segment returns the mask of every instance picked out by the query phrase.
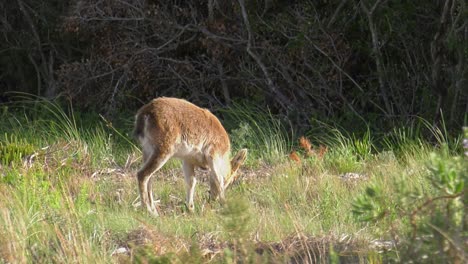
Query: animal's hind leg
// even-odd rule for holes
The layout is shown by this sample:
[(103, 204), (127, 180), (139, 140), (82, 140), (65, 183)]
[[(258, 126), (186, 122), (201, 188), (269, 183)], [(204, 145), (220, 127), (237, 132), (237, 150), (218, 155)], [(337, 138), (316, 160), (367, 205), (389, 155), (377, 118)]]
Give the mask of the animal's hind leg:
[(147, 188), (147, 192), (149, 200), (149, 204), (151, 208), (151, 212), (157, 212), (156, 206), (154, 200), (152, 189), (152, 184), (154, 179), (152, 174), (148, 179)]
[(142, 204), (146, 207), (147, 211), (156, 216), (159, 215), (155, 207), (151, 187), (151, 182), (150, 180), (153, 172), (158, 171), (167, 161), (170, 157), (170, 155), (160, 155), (159, 151), (154, 151), (148, 155), (144, 155), (144, 163), (141, 169), (137, 172), (137, 176), (140, 195)]

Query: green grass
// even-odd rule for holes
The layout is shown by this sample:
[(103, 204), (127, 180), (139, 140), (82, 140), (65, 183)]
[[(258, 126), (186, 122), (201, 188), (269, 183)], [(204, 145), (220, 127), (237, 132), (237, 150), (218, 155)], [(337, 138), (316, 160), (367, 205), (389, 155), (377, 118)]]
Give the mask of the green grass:
[[(281, 122), (269, 113), (245, 107), (235, 107), (226, 112), (234, 148), (249, 147), (249, 159), (242, 171), (244, 178), (227, 192), (227, 204), (209, 203), (206, 176), (201, 176), (195, 194), (195, 213), (189, 214), (184, 206), (185, 188), (179, 162), (172, 162), (155, 175), (153, 187), (155, 195), (160, 201), (161, 218), (152, 218), (136, 205), (138, 193), (134, 175), (139, 166), (140, 153), (126, 136), (128, 131), (118, 129), (100, 117), (80, 115), (48, 102), (26, 100), (20, 104), (9, 106), (1, 115), (0, 159), (0, 262), (50, 262), (108, 263), (151, 260), (156, 263), (171, 262), (182, 263), (214, 260), (221, 263), (237, 261), (260, 263), (300, 258), (324, 262), (338, 260), (344, 263), (358, 259), (364, 262), (381, 262), (391, 259), (400, 261), (429, 253), (412, 249), (408, 244), (415, 229), (411, 222), (410, 213), (430, 198), (443, 193), (448, 185), (454, 194), (460, 194), (460, 182), (466, 182), (466, 159), (460, 158), (460, 137), (452, 139), (442, 130), (423, 125), (417, 128), (397, 128), (384, 136), (374, 135), (369, 131), (362, 135), (347, 134), (329, 126), (324, 126), (320, 134), (311, 132), (308, 136), (315, 144), (327, 145), (328, 151), (321, 156), (301, 156), (301, 163), (288, 160), (288, 154), (295, 146)], [(426, 234), (428, 226), (424, 224), (431, 212), (440, 210), (440, 219), (455, 219), (452, 226), (460, 227), (461, 207), (466, 200), (445, 201), (452, 211), (441, 211), (436, 202), (432, 210), (417, 212), (418, 233)], [(368, 244), (375, 239), (394, 241), (397, 236), (402, 245), (381, 254)], [(351, 172), (366, 176), (362, 179), (344, 180), (339, 176)], [(421, 132), (425, 126), (434, 137), (436, 144), (424, 139)], [(123, 247), (129, 249), (127, 253), (111, 255), (114, 250)], [(438, 232), (453, 238), (453, 230), (445, 228)], [(267, 248), (261, 256), (256, 252), (263, 246)], [(466, 234), (462, 227), (459, 233)]]
[(233, 149), (248, 148), (250, 157), (247, 163), (252, 165), (256, 162), (261, 160), (272, 163), (284, 160), (292, 145), (291, 139), (287, 132), (283, 123), (272, 115), (269, 111), (248, 105), (239, 105), (235, 104), (230, 108), (222, 111), (226, 118), (226, 123), (231, 124), (235, 124), (235, 126), (227, 126), (231, 131), (231, 140), (233, 145)]

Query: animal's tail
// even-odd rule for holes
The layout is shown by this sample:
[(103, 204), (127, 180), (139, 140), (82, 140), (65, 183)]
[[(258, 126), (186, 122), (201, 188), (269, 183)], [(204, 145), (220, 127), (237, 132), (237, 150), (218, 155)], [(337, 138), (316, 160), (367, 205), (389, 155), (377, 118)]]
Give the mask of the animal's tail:
[(137, 114), (134, 128), (133, 133), (133, 137), (136, 139), (143, 136), (144, 135), (145, 121), (145, 116), (147, 115), (143, 114), (139, 113), (140, 114)]
[(232, 158), (231, 163), (231, 173), (229, 178), (225, 180), (224, 189), (226, 189), (234, 182), (240, 177), (237, 173), (237, 172), (240, 167), (245, 161), (247, 157), (248, 151), (247, 149), (242, 149)]

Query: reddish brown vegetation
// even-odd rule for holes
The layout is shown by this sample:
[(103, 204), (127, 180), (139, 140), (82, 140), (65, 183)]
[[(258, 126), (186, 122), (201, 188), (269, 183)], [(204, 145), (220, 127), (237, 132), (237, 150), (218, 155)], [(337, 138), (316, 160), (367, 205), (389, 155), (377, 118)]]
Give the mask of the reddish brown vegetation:
[[(324, 145), (320, 144), (317, 150), (312, 144), (309, 139), (304, 136), (301, 136), (298, 141), (299, 145), (301, 151), (299, 152), (303, 153), (304, 158), (315, 157), (319, 159), (323, 159), (326, 154), (328, 150), (328, 147)], [(289, 158), (293, 161), (297, 163), (301, 163), (301, 159), (296, 150), (294, 150), (289, 154)]]

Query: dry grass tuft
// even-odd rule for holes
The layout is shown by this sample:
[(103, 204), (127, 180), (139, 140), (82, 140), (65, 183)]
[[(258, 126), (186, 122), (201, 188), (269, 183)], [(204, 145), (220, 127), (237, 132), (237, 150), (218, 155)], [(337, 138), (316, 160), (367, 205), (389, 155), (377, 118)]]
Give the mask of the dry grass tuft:
[(296, 233), (280, 241), (267, 243), (259, 242), (256, 246), (256, 253), (262, 255), (267, 253), (273, 256), (273, 259), (283, 259), (293, 263), (325, 263), (330, 262), (330, 255), (335, 254), (339, 256), (341, 263), (355, 263), (360, 254), (365, 255), (367, 252), (362, 249), (371, 250), (364, 241), (352, 237), (348, 235), (343, 235), (339, 237), (331, 236), (316, 237), (300, 233)]

